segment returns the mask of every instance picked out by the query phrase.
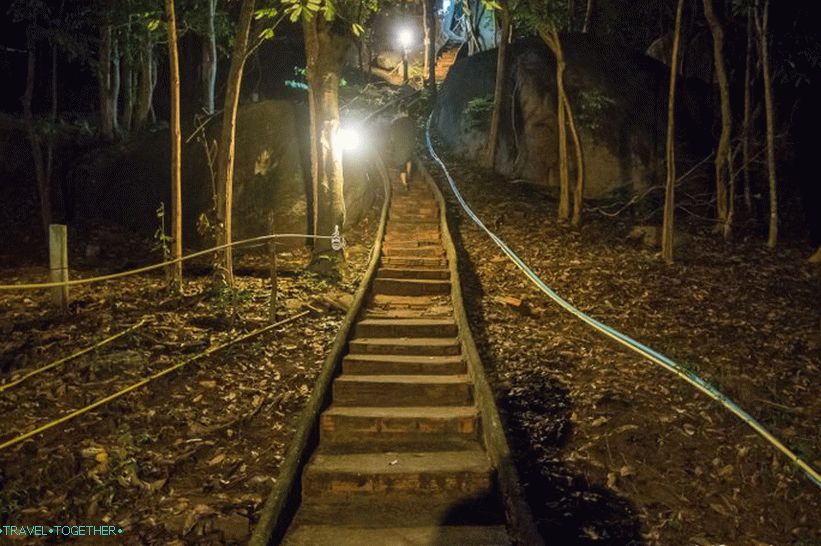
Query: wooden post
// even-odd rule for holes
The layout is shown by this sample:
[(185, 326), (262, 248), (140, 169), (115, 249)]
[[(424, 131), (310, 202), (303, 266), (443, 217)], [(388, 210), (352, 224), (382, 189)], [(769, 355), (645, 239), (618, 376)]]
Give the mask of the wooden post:
[[(50, 282), (67, 282), (69, 278), (68, 273), (67, 236), (67, 226), (58, 224), (49, 224), (49, 231)], [(69, 291), (67, 285), (52, 288), (52, 299), (55, 305), (59, 305), (63, 313), (68, 313), (68, 303)]]
[(277, 300), (278, 295), (277, 278), (276, 242), (273, 238), (270, 243), (270, 268), (271, 286), (270, 301), (269, 316), (271, 323), (276, 322)]

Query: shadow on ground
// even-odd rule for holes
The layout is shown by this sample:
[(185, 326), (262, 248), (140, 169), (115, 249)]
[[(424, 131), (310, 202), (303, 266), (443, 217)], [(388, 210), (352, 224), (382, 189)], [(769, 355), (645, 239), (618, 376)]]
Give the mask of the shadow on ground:
[(499, 363), (488, 334), (483, 303), (483, 288), (475, 268), (474, 259), (464, 251), (460, 229), (468, 227), (462, 211), (449, 194), (445, 193), (448, 204), (448, 223), (458, 254), (460, 275), (466, 308), (475, 340), (491, 382), (517, 469), (539, 530), (546, 543), (569, 545), (590, 545), (637, 546), (643, 544), (638, 516), (632, 503), (607, 488), (591, 484), (581, 475), (571, 470), (563, 457), (563, 448), (574, 432), (571, 421), (573, 402), (566, 387), (537, 362), (533, 362), (531, 367), (516, 370), (501, 377)]

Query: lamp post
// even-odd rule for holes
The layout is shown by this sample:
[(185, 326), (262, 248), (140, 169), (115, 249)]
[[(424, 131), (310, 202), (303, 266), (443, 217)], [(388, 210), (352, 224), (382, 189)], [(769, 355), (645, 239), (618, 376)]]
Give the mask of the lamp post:
[(409, 27), (404, 27), (399, 30), (398, 37), (398, 41), (402, 51), (403, 73), (403, 83), (407, 83), (409, 79), (408, 54), (410, 46), (412, 45), (413, 39), (413, 32)]

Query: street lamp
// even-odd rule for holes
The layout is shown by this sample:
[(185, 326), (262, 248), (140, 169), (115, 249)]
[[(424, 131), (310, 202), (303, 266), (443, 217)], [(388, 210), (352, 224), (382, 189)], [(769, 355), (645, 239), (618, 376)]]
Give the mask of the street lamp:
[(336, 143), (345, 152), (357, 152), (363, 147), (364, 139), (362, 128), (357, 125), (346, 125), (339, 128), (336, 135)]
[(403, 83), (407, 83), (409, 79), (408, 58), (408, 52), (414, 40), (414, 34), (412, 29), (408, 27), (401, 27), (398, 32), (398, 42), (402, 50), (403, 74)]

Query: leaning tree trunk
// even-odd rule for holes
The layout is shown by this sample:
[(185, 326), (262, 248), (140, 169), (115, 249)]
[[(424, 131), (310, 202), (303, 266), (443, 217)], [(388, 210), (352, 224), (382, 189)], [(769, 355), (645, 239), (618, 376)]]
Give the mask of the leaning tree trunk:
[(759, 46), (764, 90), (766, 121), (767, 158), (769, 184), (770, 202), (768, 248), (773, 248), (777, 245), (778, 231), (778, 204), (776, 170), (775, 153), (775, 121), (774, 102), (770, 68), (769, 51), (768, 22), (769, 0), (765, 0), (763, 7), (759, 12), (759, 5), (757, 1), (754, 11), (755, 22), (759, 40)]
[(174, 0), (165, 0), (167, 19), (167, 26), (170, 76), (170, 118), (171, 140), (171, 168), (172, 222), (173, 256), (176, 261), (172, 271), (172, 281), (174, 289), (182, 291), (182, 207), (181, 184), (181, 148), (180, 95), (179, 62)]
[(36, 42), (33, 28), (29, 28), (27, 32), (27, 74), (25, 91), (21, 99), (23, 110), (23, 116), (31, 148), (40, 203), (40, 214), (46, 242), (48, 241), (49, 233), (49, 226), (52, 220), (51, 205), (51, 193), (50, 182), (47, 178), (45, 161), (43, 156), (40, 138), (36, 130), (32, 107), (35, 80), (36, 60)]
[(574, 144), (575, 157), (576, 161), (576, 182), (573, 192), (573, 210), (571, 224), (576, 227), (580, 225), (583, 207), (583, 200), (585, 175), (583, 149), (580, 136), (575, 122), (575, 118), (569, 100), (565, 95), (564, 105), (571, 136)]
[(752, 211), (752, 196), (749, 165), (751, 160), (750, 154), (751, 128), (751, 111), (752, 107), (751, 103), (752, 71), (753, 39), (752, 16), (748, 7), (747, 20), (747, 37), (745, 67), (744, 82), (743, 116), (742, 139), (742, 158), (743, 164), (742, 168), (744, 187), (744, 202), (748, 213)]
[[(226, 88), (221, 133), (217, 161), (217, 245), (231, 245), (232, 238), (233, 179), (235, 158), (236, 122), (242, 78), (248, 47), (250, 29), (254, 11), (255, 0), (242, 0), (240, 13)], [(228, 246), (218, 255), (216, 267), (218, 275), (223, 283), (232, 288), (234, 284), (232, 247)]]
[(499, 132), (502, 110), (505, 103), (508, 48), (511, 32), (511, 18), (506, 4), (503, 0), (500, 9), (495, 12), (500, 15), (501, 37), (498, 45), (493, 108), (488, 138), (485, 162), (486, 166), (491, 169), (495, 168), (498, 145)]
[[(583, 197), (585, 173), (584, 167), (583, 150), (579, 133), (575, 122), (575, 118), (562, 78), (561, 91), (561, 108), (565, 117), (565, 122), (569, 131), (574, 144), (574, 154), (576, 162), (576, 183), (573, 190), (573, 213), (571, 222), (573, 226), (578, 226), (581, 222), (581, 217), (583, 205)], [(554, 26), (553, 31), (554, 52), (564, 66), (563, 73), (566, 67), (566, 63), (559, 35)], [(569, 194), (569, 176), (568, 174), (567, 185), (567, 191)], [(567, 152), (565, 148), (565, 164), (567, 165), (568, 160), (566, 156)]]
[[(336, 227), (343, 231), (345, 221), (344, 183), (341, 149), (335, 138), (340, 126), (339, 105), (339, 89), (343, 47), (328, 22), (321, 17), (316, 17), (310, 21), (303, 21), (307, 66), (311, 120), (310, 148), (314, 197), (314, 234), (322, 236), (331, 235)], [(328, 239), (315, 239), (311, 269), (326, 275), (337, 276), (344, 260), (344, 254), (334, 252)]]
[(732, 228), (729, 212), (729, 200), (734, 199), (734, 195), (728, 195), (728, 175), (732, 165), (727, 162), (730, 152), (732, 129), (732, 112), (730, 102), (730, 96), (729, 81), (726, 69), (724, 55), (724, 29), (714, 9), (713, 0), (703, 0), (704, 11), (713, 39), (713, 53), (715, 70), (719, 85), (722, 127), (715, 161), (716, 207), (717, 227), (722, 230), (725, 239), (730, 239)]
[(203, 37), (202, 44), (201, 77), (201, 91), (202, 95), (201, 100), (204, 112), (208, 115), (212, 115), (215, 110), (215, 88), (217, 69), (217, 55), (215, 25), (215, 17), (217, 0), (208, 0), (207, 25), (206, 35)]
[(678, 0), (677, 5), (670, 68), (670, 76), (667, 113), (666, 160), (667, 173), (662, 232), (662, 257), (668, 264), (673, 262), (674, 209), (675, 209), (674, 197), (676, 177), (675, 152), (675, 97), (679, 51), (681, 34), (681, 23), (684, 0)]

